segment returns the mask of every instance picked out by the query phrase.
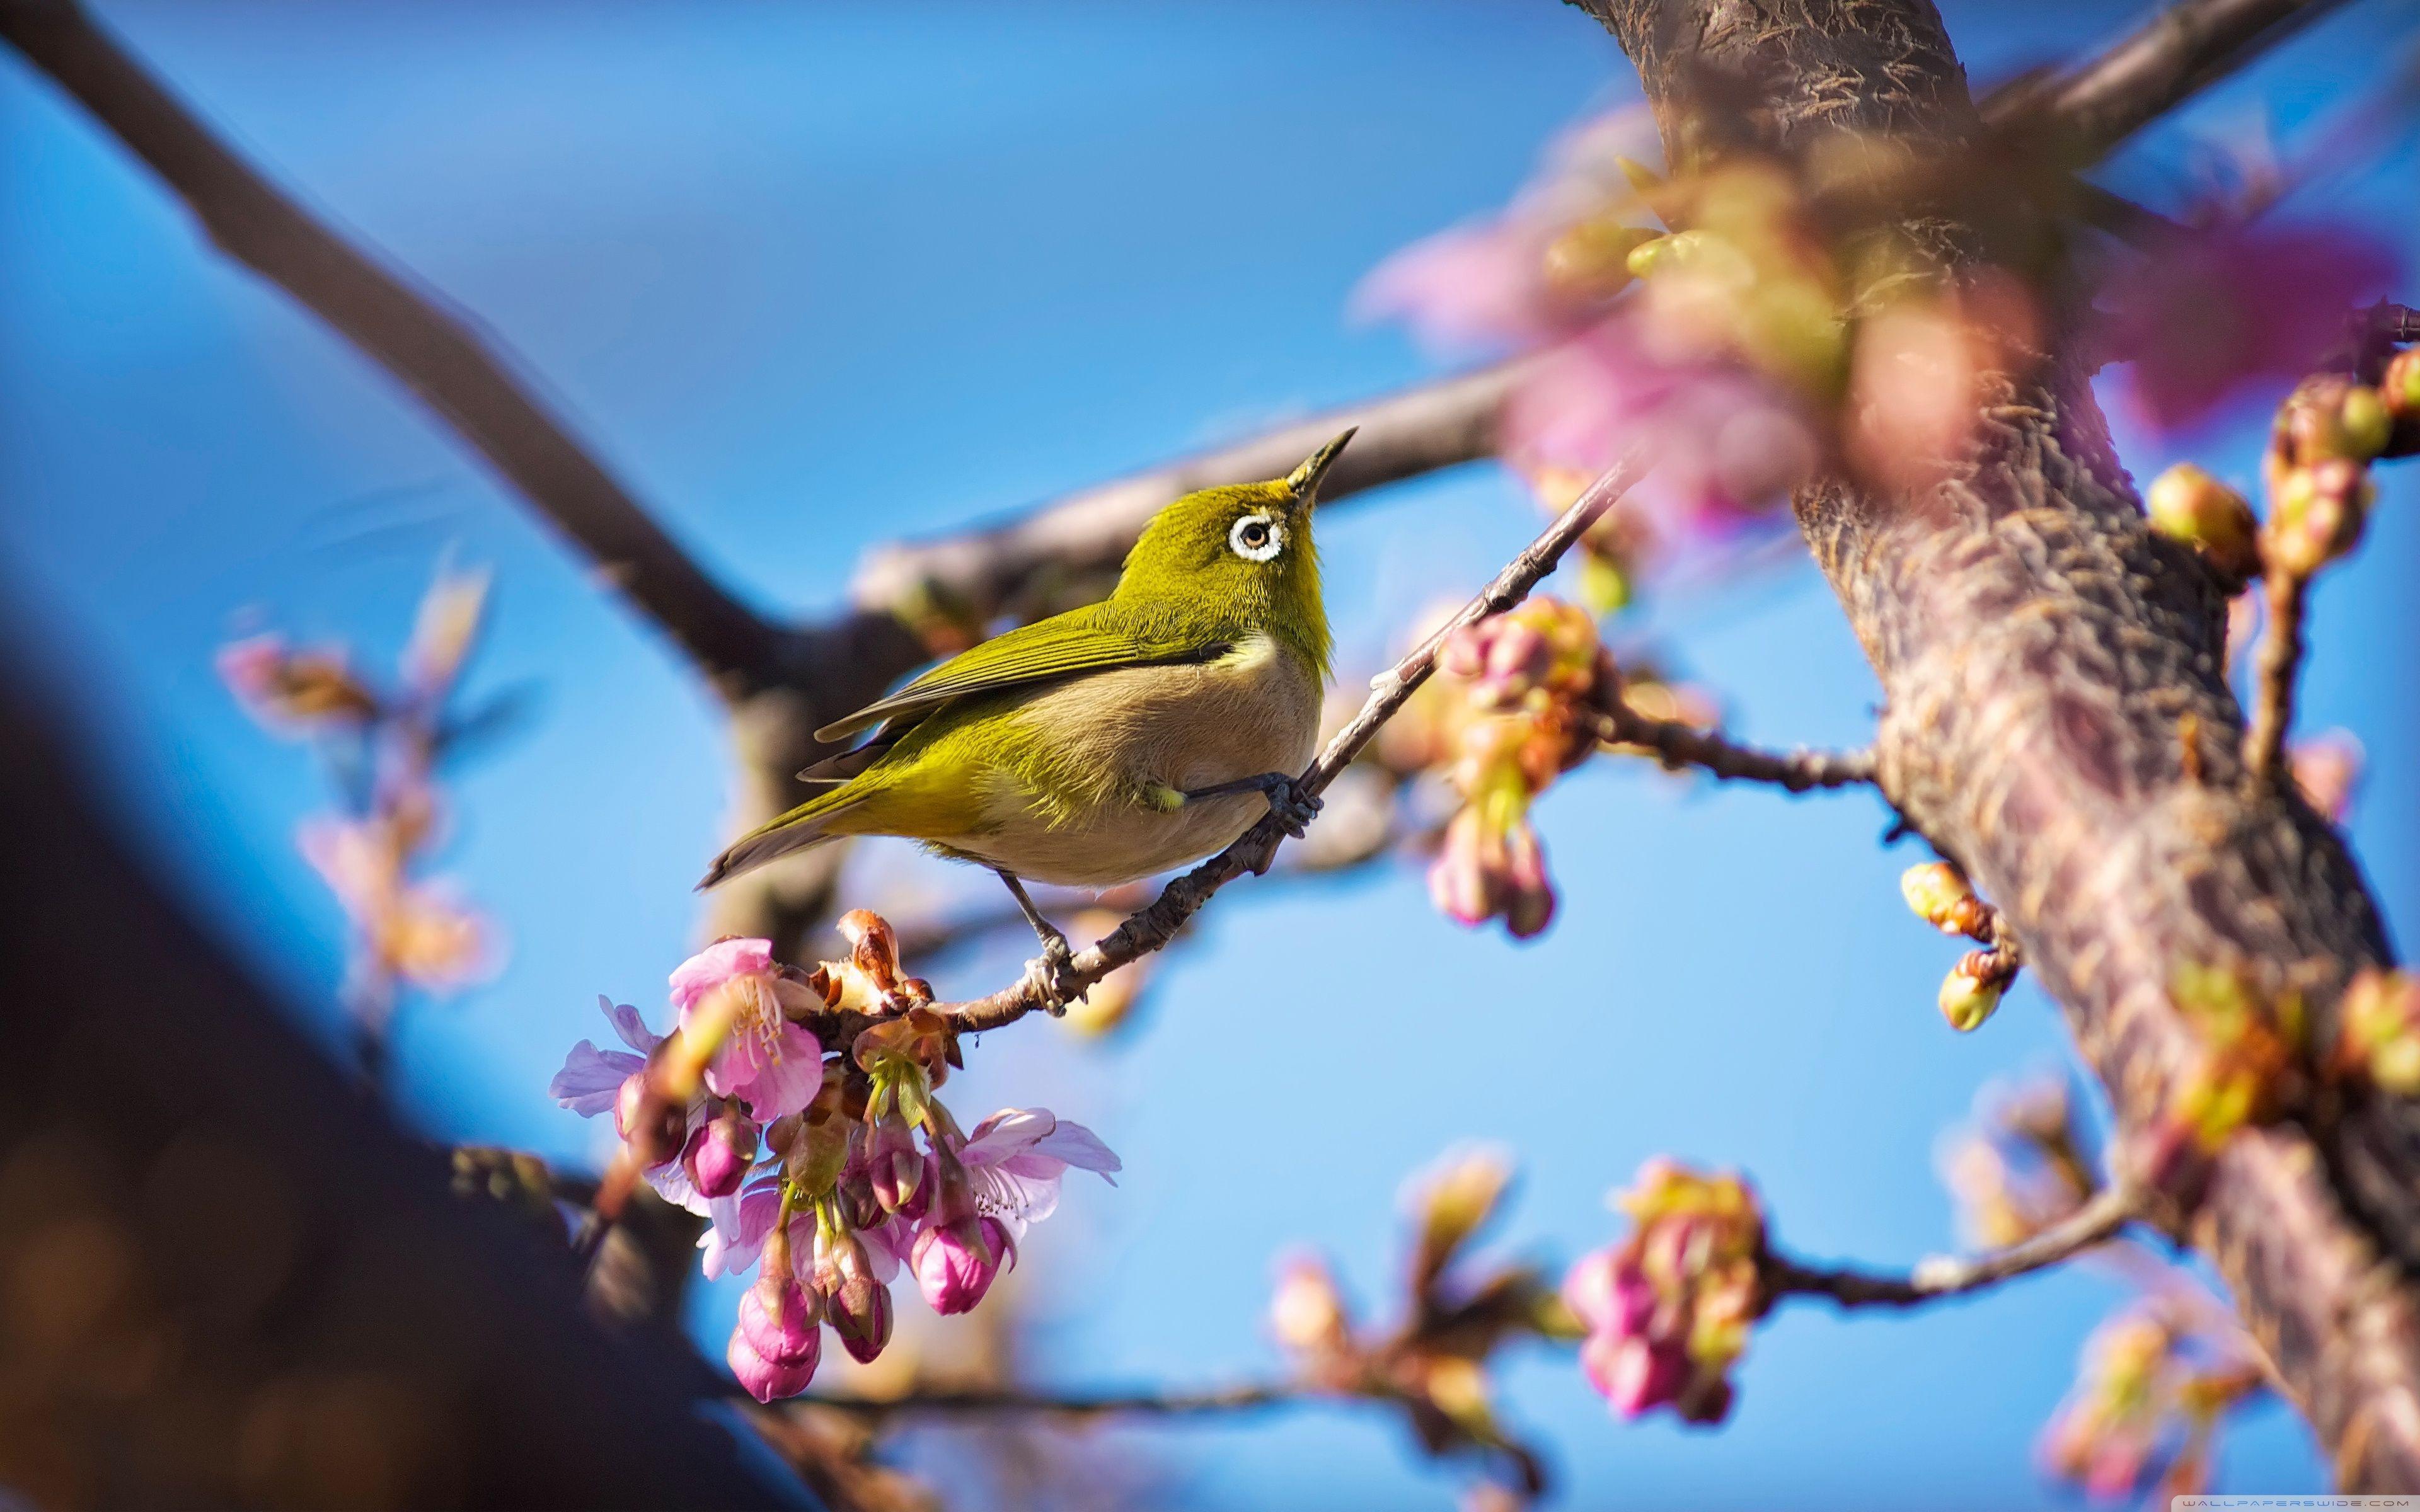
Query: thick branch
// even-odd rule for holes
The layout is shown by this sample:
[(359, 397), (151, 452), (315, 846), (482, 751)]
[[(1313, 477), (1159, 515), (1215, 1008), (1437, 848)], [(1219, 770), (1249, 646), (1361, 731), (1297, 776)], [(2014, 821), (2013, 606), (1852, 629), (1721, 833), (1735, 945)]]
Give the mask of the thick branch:
[(287, 292), (408, 388), (593, 562), (600, 576), (657, 624), (721, 687), (763, 680), (776, 666), (782, 635), (709, 578), (548, 406), (463, 320), (345, 240), (239, 159), (212, 131), (155, 80), (74, 0), (0, 0), (0, 35), (87, 111), (190, 208), (219, 248)]
[(2140, 1215), (2140, 1202), (2132, 1194), (2115, 1186), (2101, 1190), (2071, 1214), (2019, 1243), (1979, 1256), (1936, 1256), (1924, 1260), (1903, 1276), (1854, 1269), (1810, 1266), (1769, 1252), (1761, 1267), (1765, 1297), (1821, 1296), (1847, 1307), (1874, 1306), (1905, 1307), (1975, 1291), (2067, 1261), (2107, 1242)]
[[(2033, 375), (1989, 394), (1962, 464), (1937, 486), (1896, 497), (1820, 481), (1795, 498), (1799, 520), (1882, 680), (1887, 703), (1875, 744), (1881, 787), (1904, 815), (1996, 902), (2110, 1095), (2122, 1153), (2157, 1141), (2170, 1091), (2202, 1065), (2203, 1042), (2169, 997), (2181, 964), (2236, 972), (2258, 999), (2301, 998), (2323, 1041), (2349, 973), (2388, 958), (2375, 906), (2338, 837), (2282, 784), (2246, 787), (2236, 746), (2243, 721), (2224, 676), (2220, 603), (2206, 576), (2149, 532), (2077, 360), (2054, 352)], [(2371, 1095), (2308, 1120), (2239, 1132), (2216, 1158), (2197, 1207), (2169, 1215), (2214, 1259), (2288, 1396), (2307, 1413), (2348, 1485), (2376, 1490), (2420, 1489), (2420, 1294), (2398, 1264), (2420, 1263), (2420, 1122), (2408, 1103)], [(1697, 79), (1754, 79), (1764, 92), (1744, 131), (1768, 149), (1808, 147), (1836, 131), (1884, 131), (1957, 147), (1980, 130), (1938, 18), (1923, 0), (1780, 0), (1746, 13), (1708, 0), (1603, 0), (1592, 5), (1622, 40), (1667, 125), (1690, 116)], [(2225, 48), (2182, 71), (2133, 73), (2133, 89), (2164, 99), (2243, 55)], [(1955, 268), (1972, 257), (1969, 227), (1941, 222), (1925, 236)]]

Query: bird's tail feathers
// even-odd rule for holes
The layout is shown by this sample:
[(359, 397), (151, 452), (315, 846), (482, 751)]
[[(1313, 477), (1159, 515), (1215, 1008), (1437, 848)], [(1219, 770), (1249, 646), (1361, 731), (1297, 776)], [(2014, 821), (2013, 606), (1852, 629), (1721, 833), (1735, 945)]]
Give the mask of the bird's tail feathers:
[(833, 841), (842, 837), (827, 827), (828, 822), (855, 802), (833, 803), (828, 800), (839, 795), (830, 794), (812, 800), (741, 837), (714, 859), (696, 887), (702, 891), (780, 856)]

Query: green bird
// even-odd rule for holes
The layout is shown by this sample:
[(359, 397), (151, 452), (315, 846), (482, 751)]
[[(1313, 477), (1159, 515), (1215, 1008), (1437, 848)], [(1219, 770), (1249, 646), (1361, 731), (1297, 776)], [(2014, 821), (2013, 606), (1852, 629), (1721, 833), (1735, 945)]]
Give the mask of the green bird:
[(1355, 432), (1347, 429), (1280, 480), (1202, 489), (1168, 504), (1140, 535), (1109, 598), (1001, 635), (938, 665), (887, 698), (816, 731), (819, 742), (874, 732), (863, 745), (799, 774), (830, 789), (739, 839), (711, 863), (701, 888), (788, 853), (849, 836), (898, 836), (999, 872), (1046, 946), (1034, 968), (1054, 988), (1070, 954), (1064, 938), (1033, 906), (1023, 879), (1090, 889), (1120, 885), (1187, 863), (1227, 847), (1268, 810), (1297, 836), (1319, 806), (1295, 781), (1313, 752), (1332, 650), (1311, 522), (1319, 482)]

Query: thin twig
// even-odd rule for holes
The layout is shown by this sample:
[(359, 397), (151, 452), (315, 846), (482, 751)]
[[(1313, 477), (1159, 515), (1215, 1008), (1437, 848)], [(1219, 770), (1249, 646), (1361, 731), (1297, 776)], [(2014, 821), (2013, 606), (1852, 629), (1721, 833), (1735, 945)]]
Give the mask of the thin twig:
[[(1507, 566), (1487, 588), (1373, 683), (1373, 692), (1352, 721), (1337, 733), (1297, 780), (1305, 793), (1322, 793), (1434, 671), (1438, 649), (1454, 629), (1516, 605), (1557, 566), (1564, 554), (1635, 481), (1638, 469), (1635, 454), (1609, 470)], [(1218, 854), (1169, 883), (1154, 902), (1126, 918), (1110, 935), (1074, 955), (1067, 980), (1087, 988), (1121, 966), (1163, 947), (1220, 887), (1248, 871), (1264, 871), (1284, 835), (1273, 817), (1267, 817)], [(1041, 985), (1030, 978), (983, 998), (934, 1008), (964, 1033), (1003, 1026), (1052, 1003)], [(864, 1021), (861, 1015), (839, 1016), (814, 1026), (826, 1043), (848, 1043)]]
[(1116, 1415), (1184, 1415), (1249, 1412), (1311, 1400), (1314, 1396), (1296, 1384), (1280, 1381), (1244, 1383), (1203, 1390), (1060, 1395), (1025, 1387), (1004, 1387), (922, 1390), (895, 1397), (810, 1395), (794, 1399), (800, 1405), (877, 1417), (910, 1414), (936, 1415), (1025, 1413), (1078, 1418)]
[(1869, 784), (1876, 781), (1875, 760), (1870, 750), (1837, 751), (1796, 748), (1783, 753), (1739, 745), (1717, 732), (1703, 731), (1683, 721), (1649, 717), (1621, 702), (1617, 692), (1611, 708), (1597, 711), (1599, 739), (1610, 745), (1641, 747), (1652, 752), (1668, 769), (1695, 768), (1722, 780), (1744, 780), (1777, 785), (1792, 793)]
[(1905, 1307), (1977, 1290), (2066, 1261), (2108, 1241), (2139, 1216), (2140, 1204), (2133, 1193), (2119, 1184), (2101, 1189), (2071, 1213), (2025, 1241), (1991, 1253), (1970, 1257), (1936, 1256), (1920, 1262), (1906, 1275), (1888, 1275), (1854, 1269), (1809, 1266), (1769, 1252), (1761, 1261), (1762, 1287), (1768, 1301), (1792, 1296), (1821, 1296), (1847, 1307), (1876, 1306)]
[(2243, 758), (2248, 782), (2271, 782), (2286, 770), (2284, 748), (2292, 722), (2301, 658), (2304, 654), (2303, 623), (2307, 597), (2308, 577), (2273, 567), (2265, 579), (2266, 622), (2256, 652), (2254, 705), (2244, 738)]

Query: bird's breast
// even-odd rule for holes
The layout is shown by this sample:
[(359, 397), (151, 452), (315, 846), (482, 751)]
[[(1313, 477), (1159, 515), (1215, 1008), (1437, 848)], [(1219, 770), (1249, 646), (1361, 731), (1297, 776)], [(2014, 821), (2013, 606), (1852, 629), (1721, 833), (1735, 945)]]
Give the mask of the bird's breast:
[(1266, 798), (1255, 793), (1198, 801), (1166, 811), (1142, 797), (1153, 790), (1194, 791), (1270, 772), (1299, 773), (1311, 761), (1319, 727), (1322, 690), (1314, 669), (1266, 636), (1256, 636), (1218, 660), (1202, 664), (1127, 668), (1079, 677), (1032, 699), (1017, 716), (1022, 759), (996, 779), (986, 804), (986, 833), (957, 848), (1039, 882), (1103, 887), (1171, 869), (1222, 849), (1267, 811)]

